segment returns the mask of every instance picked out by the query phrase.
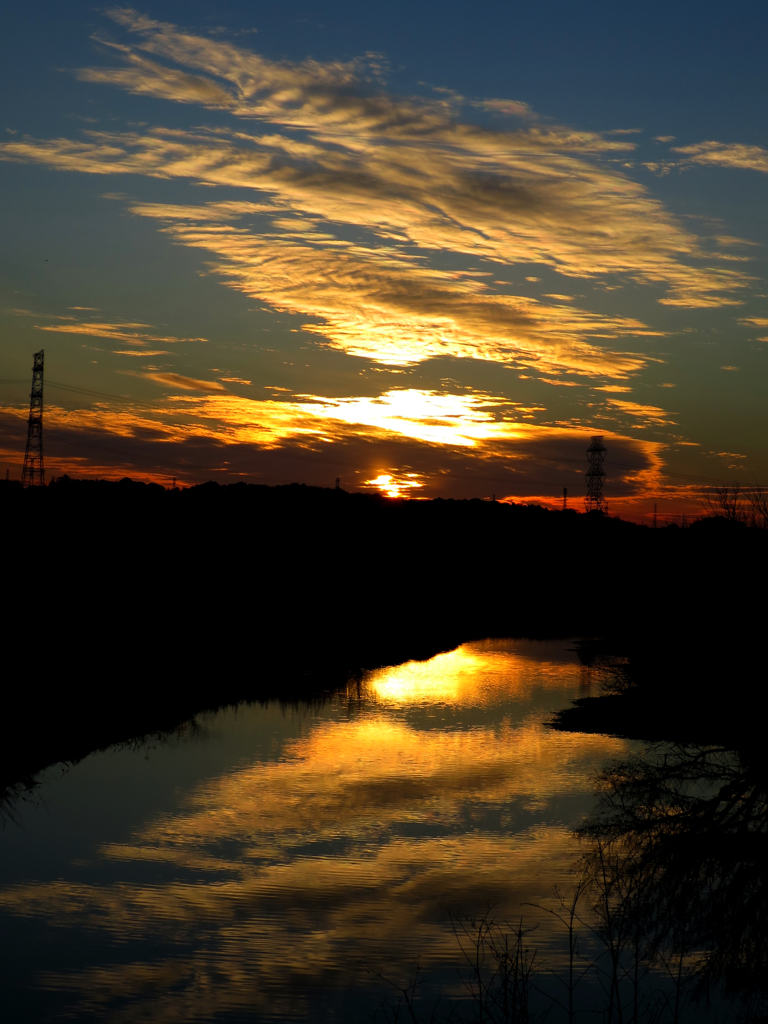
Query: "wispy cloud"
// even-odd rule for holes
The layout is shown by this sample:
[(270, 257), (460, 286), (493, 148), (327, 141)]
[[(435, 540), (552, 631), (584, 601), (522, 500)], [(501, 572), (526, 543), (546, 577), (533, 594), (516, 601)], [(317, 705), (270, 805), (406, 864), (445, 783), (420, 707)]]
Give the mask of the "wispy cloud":
[(176, 373), (144, 373), (144, 377), (157, 383), (166, 385), (175, 390), (179, 388), (183, 390), (209, 392), (225, 392), (226, 388), (221, 383), (214, 381), (207, 381), (189, 377)]
[(290, 212), (332, 224), (349, 225), (371, 232), (371, 244), (387, 243), (413, 247), (419, 254), (441, 249), (505, 264), (540, 263), (571, 277), (591, 278), (623, 273), (639, 283), (666, 288), (660, 301), (670, 305), (703, 306), (733, 303), (726, 293), (746, 286), (749, 279), (733, 269), (698, 263), (711, 258), (696, 237), (681, 227), (645, 189), (614, 170), (591, 162), (572, 150), (573, 136), (552, 131), (499, 134), (492, 150), (471, 132), (457, 140), (398, 140), (398, 144), (338, 135), (302, 141), (283, 135), (253, 135), (224, 131), (200, 133), (155, 129), (148, 133), (86, 133), (86, 139), (25, 140), (0, 145), (1, 158), (45, 163), (58, 169), (101, 174), (134, 173), (164, 178), (182, 178), (261, 190), (274, 213)]
[(370, 233), (370, 244), (408, 247), (424, 258), (439, 249), (505, 264), (538, 262), (570, 277), (595, 278), (614, 273), (664, 289), (661, 301), (678, 306), (717, 305), (734, 301), (727, 293), (746, 285), (748, 277), (712, 262), (697, 238), (677, 223), (648, 191), (599, 157), (635, 146), (629, 139), (537, 123), (516, 100), (472, 101), (527, 117), (518, 130), (492, 130), (461, 119), (463, 99), (446, 93), (435, 98), (394, 96), (373, 88), (362, 62), (273, 61), (221, 39), (192, 35), (124, 9), (113, 9), (109, 16), (136, 39), (131, 45), (109, 44), (126, 66), (82, 69), (81, 78), (164, 99), (227, 111), (250, 122), (279, 127), (280, 131), (219, 130), (190, 132), (158, 129), (131, 133), (86, 132), (83, 140), (27, 138), (1, 144), (0, 157), (41, 162), (57, 168), (100, 174), (133, 173), (257, 189), (273, 209), (323, 222), (362, 229)]
[(687, 163), (739, 169), (752, 169), (768, 174), (768, 150), (755, 145), (735, 144), (730, 144), (713, 141), (707, 141), (697, 144), (681, 147), (674, 147), (673, 151), (685, 157)]
[[(199, 337), (188, 338), (150, 333), (148, 324), (121, 321), (115, 322), (83, 321), (72, 323), (73, 318), (57, 318), (65, 322), (56, 324), (34, 325), (37, 330), (97, 337), (133, 345), (143, 349), (152, 344), (175, 344), (185, 342), (204, 342), (208, 339)], [(145, 355), (162, 354), (158, 352), (144, 352)]]
[(572, 369), (585, 374), (625, 376), (644, 366), (643, 356), (615, 352), (587, 340), (591, 335), (604, 339), (653, 334), (642, 322), (620, 317), (605, 317), (563, 305), (547, 305), (530, 298), (500, 294), (475, 275), (428, 267), (389, 247), (374, 249), (339, 240), (334, 246), (310, 233), (287, 238), (269, 232), (256, 234), (235, 226), (218, 223), (207, 209), (198, 224), (195, 206), (186, 209), (186, 220), (177, 206), (168, 213), (162, 204), (133, 206), (133, 212), (168, 222), (164, 230), (181, 243), (209, 251), (220, 259), (210, 268), (234, 288), (271, 303), (274, 308), (322, 319), (320, 324), (306, 323), (303, 330), (320, 336), (333, 347), (387, 365), (407, 365), (438, 356), (467, 357), (542, 366), (552, 370)]
[(669, 418), (669, 413), (661, 408), (650, 405), (641, 404), (619, 399), (608, 399), (608, 405), (613, 408), (642, 422), (638, 425), (658, 426), (671, 425), (675, 422)]
[(535, 113), (528, 104), (514, 100), (489, 98), (491, 99), (476, 100), (471, 102), (472, 106), (494, 113), (517, 118), (535, 118)]
[(113, 350), (113, 354), (125, 356), (147, 358), (156, 356), (169, 354), (168, 350), (135, 349), (137, 350)]

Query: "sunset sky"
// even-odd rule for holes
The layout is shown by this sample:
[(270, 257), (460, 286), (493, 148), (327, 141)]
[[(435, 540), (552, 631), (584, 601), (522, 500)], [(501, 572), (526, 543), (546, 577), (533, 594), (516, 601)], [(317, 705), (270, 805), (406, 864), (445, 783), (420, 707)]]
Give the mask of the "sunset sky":
[(45, 349), (45, 451), (47, 475), (95, 475), (194, 484), (205, 480), (316, 484), (423, 497), (491, 497), (560, 504), (564, 486), (574, 507), (582, 507), (589, 435), (605, 435), (608, 510), (628, 515), (701, 511), (704, 489), (730, 480), (768, 483), (768, 283), (766, 277), (768, 157), (768, 9), (763, 3), (470, 3), (158, 2), (135, 8), (33, 2), (6, 10), (0, 34), (3, 109), (0, 140), (2, 186), (0, 466), (21, 475), (33, 351)]

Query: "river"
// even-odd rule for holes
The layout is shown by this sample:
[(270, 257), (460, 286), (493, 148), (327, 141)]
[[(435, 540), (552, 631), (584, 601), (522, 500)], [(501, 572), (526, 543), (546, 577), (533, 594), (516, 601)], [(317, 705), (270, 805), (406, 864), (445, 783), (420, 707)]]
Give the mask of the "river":
[(71, 769), (51, 768), (31, 801), (15, 805), (0, 834), (0, 907), (4, 1020), (214, 1021), (367, 1021), (386, 1018), (420, 962), (422, 1007), (441, 995), (443, 1008), (468, 996), (459, 974), (463, 961), (453, 927), (484, 914), (513, 925), (523, 917), (545, 975), (563, 965), (563, 929), (551, 915), (529, 904), (552, 907), (554, 885), (567, 891), (580, 850), (574, 831), (594, 807), (594, 772), (640, 747), (618, 738), (552, 731), (547, 719), (594, 685), (569, 642), (494, 640), (472, 643), (430, 659), (369, 672), (338, 694), (312, 704), (252, 704), (203, 716), (177, 734), (141, 746), (96, 752)]

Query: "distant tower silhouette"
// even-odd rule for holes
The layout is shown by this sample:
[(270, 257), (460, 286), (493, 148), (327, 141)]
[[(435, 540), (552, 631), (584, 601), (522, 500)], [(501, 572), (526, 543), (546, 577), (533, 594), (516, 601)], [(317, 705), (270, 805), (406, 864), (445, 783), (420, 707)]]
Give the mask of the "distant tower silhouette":
[(567, 496), (568, 492), (567, 487), (563, 487), (563, 511), (567, 511)]
[(589, 462), (589, 468), (586, 474), (587, 494), (585, 501), (586, 512), (593, 511), (606, 512), (607, 505), (602, 493), (602, 487), (606, 475), (602, 465), (605, 459), (607, 450), (603, 444), (603, 436), (592, 436), (590, 445), (587, 450), (587, 454)]
[(28, 431), (22, 475), (22, 486), (28, 486), (35, 485), (44, 486), (45, 482), (43, 450), (43, 372), (44, 350), (34, 353), (32, 385), (30, 396), (30, 410), (28, 422)]

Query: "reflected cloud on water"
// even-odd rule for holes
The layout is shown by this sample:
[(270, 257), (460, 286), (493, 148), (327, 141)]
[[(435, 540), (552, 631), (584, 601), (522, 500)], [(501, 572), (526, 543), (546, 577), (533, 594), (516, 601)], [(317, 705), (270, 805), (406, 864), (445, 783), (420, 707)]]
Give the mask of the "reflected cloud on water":
[[(97, 825), (89, 863), (60, 858), (46, 878), (25, 867), (0, 890), (0, 912), (6, 926), (32, 928), (37, 949), (55, 950), (43, 965), (29, 965), (31, 992), (48, 994), (55, 1014), (99, 1019), (155, 1021), (369, 1019), (384, 992), (378, 970), (405, 983), (418, 957), (430, 992), (462, 998), (456, 971), (462, 960), (450, 922), (484, 915), (534, 926), (539, 985), (567, 976), (567, 941), (562, 914), (579, 885), (577, 920), (579, 968), (586, 968), (576, 1004), (590, 1011), (611, 1005), (616, 1019), (638, 1000), (637, 1020), (717, 1019), (728, 999), (744, 1020), (763, 1020), (768, 972), (765, 889), (768, 783), (758, 752), (671, 745), (648, 746), (608, 736), (554, 731), (547, 726), (552, 711), (585, 692), (582, 669), (569, 643), (474, 642), (428, 660), (370, 671), (320, 708), (253, 707), (216, 713), (168, 755), (193, 765), (213, 742), (232, 752), (223, 769), (198, 771), (165, 807), (128, 816), (118, 840)], [(76, 769), (59, 781), (86, 802), (88, 791)], [(244, 755), (240, 741), (261, 729), (261, 740)], [(264, 740), (279, 718), (284, 731), (270, 745)], [(160, 760), (151, 767), (158, 784), (163, 770)], [(104, 771), (104, 753), (88, 761)]]
[[(101, 936), (107, 963), (46, 973), (43, 983), (74, 1003), (79, 1014), (141, 1015), (150, 1020), (203, 1020), (217, 1013), (300, 1018), (330, 992), (366, 985), (365, 964), (393, 964), (407, 971), (416, 956), (436, 969), (456, 963), (456, 948), (447, 915), (448, 908), (474, 912), (492, 903), (513, 916), (523, 901), (539, 899), (570, 874), (577, 846), (570, 827), (581, 820), (591, 804), (590, 774), (609, 759), (627, 753), (628, 743), (614, 738), (553, 732), (544, 725), (549, 708), (578, 693), (580, 667), (565, 645), (523, 645), (507, 641), (470, 644), (429, 661), (375, 671), (283, 743), (275, 759), (251, 762), (206, 779), (182, 794), (174, 810), (142, 821), (127, 841), (100, 844), (99, 863), (111, 865), (113, 881), (90, 884), (67, 879), (67, 864), (58, 880), (17, 882), (0, 892), (2, 914), (37, 921), (40, 927), (65, 930), (72, 942), (80, 935)], [(196, 756), (192, 743), (179, 756)]]

